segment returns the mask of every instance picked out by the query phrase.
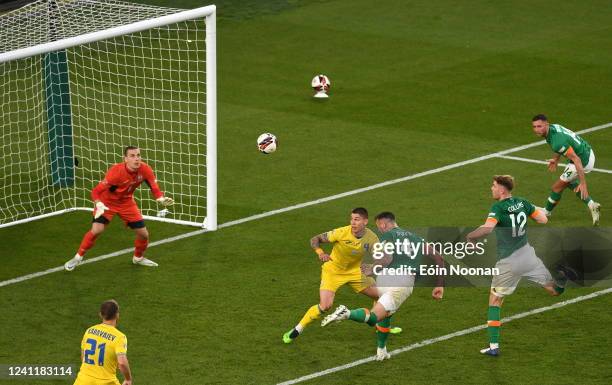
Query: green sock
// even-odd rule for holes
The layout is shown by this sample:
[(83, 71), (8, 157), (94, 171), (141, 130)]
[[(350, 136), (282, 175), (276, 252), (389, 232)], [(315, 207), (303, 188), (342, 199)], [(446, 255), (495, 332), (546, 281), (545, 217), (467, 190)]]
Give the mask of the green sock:
[(376, 324), (377, 332), (377, 342), (378, 348), (384, 348), (386, 345), (386, 341), (388, 337), (389, 333), (389, 328), (391, 323), (390, 321), (390, 317), (387, 317), (381, 321)]
[(546, 203), (545, 207), (547, 211), (551, 212), (558, 203), (561, 198), (561, 193), (556, 193), (558, 192), (551, 191), (551, 192), (546, 202)]
[(350, 312), (349, 319), (357, 322), (366, 323), (371, 326), (373, 326), (376, 324), (377, 320), (376, 314), (370, 312), (368, 309), (361, 308), (359, 309), (351, 310)]
[(489, 342), (495, 344), (499, 343), (500, 331), (501, 324), (500, 319), (500, 307), (496, 306), (489, 306), (488, 311), (488, 327), (487, 329), (489, 337)]
[[(580, 192), (575, 192), (576, 196), (581, 200), (588, 206), (589, 202), (593, 199), (589, 196), (586, 197), (588, 198), (582, 199), (581, 194)], [(572, 189), (572, 192), (579, 184), (580, 183), (576, 181), (572, 181), (567, 187)]]
[(563, 293), (565, 289), (566, 288), (556, 285), (554, 289), (559, 295)]

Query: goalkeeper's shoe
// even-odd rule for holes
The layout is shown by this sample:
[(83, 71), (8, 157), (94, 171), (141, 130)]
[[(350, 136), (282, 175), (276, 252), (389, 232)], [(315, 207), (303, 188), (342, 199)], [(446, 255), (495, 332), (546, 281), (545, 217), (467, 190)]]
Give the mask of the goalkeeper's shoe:
[(132, 262), (133, 260), (133, 264), (141, 265), (151, 267), (157, 267), (158, 265), (157, 263), (144, 257), (140, 257), (140, 258), (134, 256)]
[(283, 335), (283, 342), (286, 344), (292, 343), (299, 335), (299, 332), (294, 328), (287, 332)]
[(402, 333), (403, 329), (400, 327), (390, 327), (389, 332), (391, 334), (398, 334)]
[(390, 359), (391, 356), (387, 351), (386, 347), (382, 347), (384, 348), (377, 348), (376, 360), (378, 361), (382, 361), (386, 359)]
[(71, 271), (73, 270), (82, 262), (83, 258), (83, 257), (78, 254), (75, 255), (75, 256), (64, 264), (64, 267), (66, 271)]
[(343, 305), (339, 305), (333, 313), (327, 316), (322, 320), (321, 325), (323, 327), (327, 325), (332, 322), (340, 322), (340, 321), (348, 319), (350, 314), (350, 310), (345, 306)]
[(591, 201), (589, 205), (589, 210), (591, 213), (592, 218), (593, 222), (593, 226), (599, 226), (600, 220), (600, 204), (594, 201)]
[(496, 357), (500, 355), (500, 351), (499, 348), (494, 348), (488, 347), (484, 349), (481, 349), (480, 352), (482, 354)]

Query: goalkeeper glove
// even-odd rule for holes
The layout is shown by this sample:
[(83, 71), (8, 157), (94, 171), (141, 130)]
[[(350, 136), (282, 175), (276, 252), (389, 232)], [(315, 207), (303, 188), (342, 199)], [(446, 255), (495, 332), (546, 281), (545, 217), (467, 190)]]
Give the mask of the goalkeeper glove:
[(104, 212), (105, 211), (109, 209), (103, 202), (99, 201), (97, 203), (96, 201), (95, 207), (94, 218), (97, 219), (101, 216)]
[(172, 198), (163, 196), (157, 199), (157, 202), (164, 206), (169, 206), (173, 204), (174, 202), (174, 200)]

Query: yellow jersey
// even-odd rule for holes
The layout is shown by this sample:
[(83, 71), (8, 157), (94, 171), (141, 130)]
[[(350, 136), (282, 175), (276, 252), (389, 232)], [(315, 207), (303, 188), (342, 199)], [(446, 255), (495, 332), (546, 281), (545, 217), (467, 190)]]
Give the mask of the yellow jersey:
[(370, 254), (374, 244), (380, 241), (374, 232), (366, 227), (364, 235), (360, 238), (355, 237), (352, 233), (350, 224), (327, 232), (327, 239), (334, 245), (330, 256), (332, 265), (341, 271), (350, 271), (359, 270), (364, 256)]
[(81, 343), (81, 347), (83, 354), (83, 360), (79, 374), (85, 375), (102, 380), (116, 380), (116, 373), (118, 365), (117, 355), (127, 353), (127, 337), (117, 329), (111, 325), (101, 323), (87, 329), (84, 335)]

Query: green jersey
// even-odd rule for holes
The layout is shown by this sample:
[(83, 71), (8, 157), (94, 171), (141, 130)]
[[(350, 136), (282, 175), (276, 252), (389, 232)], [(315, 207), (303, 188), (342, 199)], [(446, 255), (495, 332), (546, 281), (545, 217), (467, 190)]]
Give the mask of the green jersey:
[(552, 151), (559, 154), (567, 157), (569, 149), (572, 149), (575, 154), (580, 158), (583, 166), (586, 166), (589, 162), (589, 158), (591, 150), (591, 146), (583, 139), (581, 137), (570, 130), (558, 124), (550, 124), (548, 133), (545, 141), (550, 145)]
[(426, 246), (424, 240), (420, 237), (410, 232), (399, 227), (396, 227), (384, 233), (380, 238), (381, 243), (391, 243), (395, 245), (402, 245), (399, 247), (394, 247), (393, 259), (387, 268), (409, 267), (411, 266), (418, 271), (423, 254), (423, 248)]
[(535, 206), (525, 199), (517, 197), (510, 197), (497, 202), (491, 207), (487, 221), (492, 220), (496, 221), (497, 251), (498, 260), (509, 256), (516, 250), (527, 244), (527, 218), (533, 214), (536, 210)]

